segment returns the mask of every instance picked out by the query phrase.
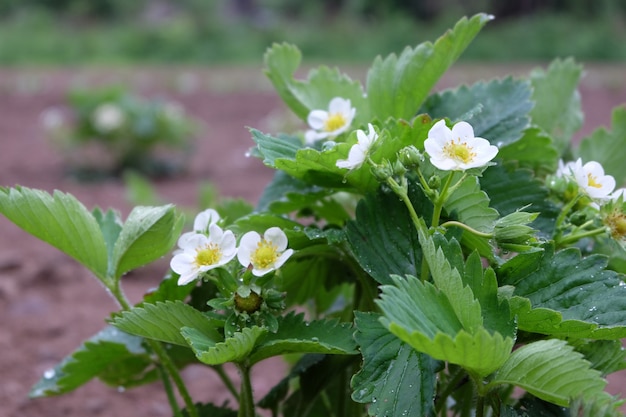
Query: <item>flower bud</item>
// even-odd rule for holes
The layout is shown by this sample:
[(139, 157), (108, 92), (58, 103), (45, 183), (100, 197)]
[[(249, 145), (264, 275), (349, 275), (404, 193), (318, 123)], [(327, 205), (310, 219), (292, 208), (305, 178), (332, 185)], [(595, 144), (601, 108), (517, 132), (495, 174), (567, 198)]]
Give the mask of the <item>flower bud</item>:
[(423, 161), (423, 156), (419, 150), (414, 146), (411, 145), (402, 149), (398, 153), (398, 161), (404, 165), (407, 169), (418, 168)]
[(431, 189), (435, 190), (439, 188), (441, 185), (441, 178), (435, 174), (428, 179), (428, 185)]
[(531, 213), (520, 211), (516, 211), (496, 221), (494, 231), (495, 239), (500, 244), (523, 244), (531, 240), (534, 236), (535, 230), (527, 224), (535, 220), (539, 213)]
[(373, 166), (371, 170), (372, 174), (376, 177), (378, 181), (382, 182), (386, 182), (388, 178), (393, 177), (394, 173), (394, 169), (388, 160), (386, 160), (380, 165)]

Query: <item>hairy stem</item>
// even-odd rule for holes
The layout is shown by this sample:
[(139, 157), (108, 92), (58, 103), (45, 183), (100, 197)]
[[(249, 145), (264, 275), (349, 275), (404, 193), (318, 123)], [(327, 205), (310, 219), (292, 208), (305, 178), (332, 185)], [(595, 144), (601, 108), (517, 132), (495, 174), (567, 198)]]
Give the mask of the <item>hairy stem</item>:
[(244, 364), (238, 363), (236, 365), (240, 373), (241, 379), (241, 385), (239, 401), (239, 408), (238, 417), (255, 417), (255, 411), (254, 404), (253, 393), (250, 376), (250, 368)]

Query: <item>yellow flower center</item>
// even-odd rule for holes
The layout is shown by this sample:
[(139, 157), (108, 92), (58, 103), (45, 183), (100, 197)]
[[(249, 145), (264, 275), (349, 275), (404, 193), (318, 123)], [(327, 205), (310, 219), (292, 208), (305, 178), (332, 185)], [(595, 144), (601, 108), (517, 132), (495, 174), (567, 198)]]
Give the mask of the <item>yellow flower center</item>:
[(276, 246), (269, 242), (264, 239), (258, 243), (256, 250), (252, 253), (251, 258), (251, 262), (255, 267), (260, 269), (264, 269), (275, 263), (279, 256)]
[(453, 140), (449, 142), (444, 146), (443, 151), (446, 156), (457, 161), (460, 161), (464, 163), (469, 163), (476, 157), (476, 153), (472, 151), (472, 147), (468, 146), (466, 143), (462, 143), (459, 137), (456, 142)]
[(204, 266), (208, 266), (213, 265), (219, 262), (222, 257), (222, 253), (221, 249), (215, 243), (210, 243), (203, 247), (204, 248), (197, 249), (196, 254), (195, 263), (197, 267)]
[(595, 180), (598, 178), (594, 176), (590, 173), (587, 174), (588, 185), (589, 187), (600, 188), (603, 186)]
[(336, 130), (342, 127), (346, 124), (347, 120), (342, 113), (331, 113), (325, 121), (324, 124), (323, 130), (327, 132), (331, 132)]
[(626, 235), (626, 215), (620, 210), (616, 209), (605, 217), (604, 222), (609, 228), (612, 236), (616, 239), (623, 239)]

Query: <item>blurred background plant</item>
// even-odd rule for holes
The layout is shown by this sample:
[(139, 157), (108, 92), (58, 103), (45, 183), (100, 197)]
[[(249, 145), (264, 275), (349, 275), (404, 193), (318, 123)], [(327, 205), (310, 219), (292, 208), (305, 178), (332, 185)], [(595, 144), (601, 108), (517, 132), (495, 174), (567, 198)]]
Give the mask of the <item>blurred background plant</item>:
[(186, 157), (189, 153), (192, 139), (197, 130), (196, 123), (186, 114), (182, 105), (177, 102), (160, 99), (144, 99), (131, 94), (125, 88), (113, 86), (94, 89), (71, 90), (67, 96), (68, 114), (58, 107), (48, 109), (42, 115), (42, 122), (49, 136), (65, 155), (70, 172), (82, 180), (96, 179), (107, 176), (118, 176), (130, 169), (151, 177), (172, 176), (184, 170)]
[(556, 56), (575, 56), (579, 61), (626, 60), (626, 2), (613, 0), (395, 0), (387, 1), (363, 0), (143, 0), (3, 0), (0, 5), (0, 65), (56, 64), (183, 63), (258, 63), (258, 58), (272, 42), (288, 40), (298, 45), (310, 61), (330, 59), (357, 62), (369, 61), (373, 55), (400, 51), (405, 45), (414, 43), (416, 39), (434, 39), (461, 15), (470, 15), (479, 11), (494, 14), (496, 18), (464, 54), (463, 60), (549, 60)]

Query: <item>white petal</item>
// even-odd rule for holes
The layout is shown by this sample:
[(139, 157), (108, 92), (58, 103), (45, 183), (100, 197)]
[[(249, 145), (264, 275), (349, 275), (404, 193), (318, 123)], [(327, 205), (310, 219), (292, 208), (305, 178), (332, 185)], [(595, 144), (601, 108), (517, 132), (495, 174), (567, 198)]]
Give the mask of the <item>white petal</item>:
[(330, 100), (329, 107), (329, 113), (340, 113), (347, 116), (349, 115), (352, 109), (351, 106), (351, 102), (349, 99), (345, 99), (340, 97), (336, 97)]
[(198, 232), (202, 232), (206, 231), (211, 224), (217, 223), (220, 219), (220, 217), (216, 210), (212, 209), (208, 209), (201, 212), (195, 217), (194, 222), (194, 231)]
[(451, 133), (453, 138), (458, 139), (459, 137), (462, 141), (471, 140), (474, 136), (474, 132), (472, 127), (468, 122), (460, 121), (455, 124), (452, 128)]
[(185, 251), (195, 250), (198, 247), (206, 245), (210, 240), (205, 235), (198, 233), (191, 232), (183, 235), (185, 236), (184, 240), (182, 235), (179, 239), (179, 247)]
[(273, 227), (266, 230), (264, 234), (264, 239), (269, 242), (273, 244), (280, 253), (285, 250), (288, 244), (288, 240), (285, 233), (281, 229), (277, 227)]
[(239, 248), (237, 252), (237, 257), (242, 266), (247, 267), (251, 264), (251, 255), (256, 248), (261, 239), (260, 235), (256, 232), (252, 231), (243, 235), (240, 241)]
[(178, 274), (182, 275), (189, 272), (193, 269), (194, 256), (188, 252), (184, 252), (176, 255), (170, 260), (170, 268)]
[(288, 249), (282, 253), (276, 261), (273, 266), (274, 269), (277, 269), (281, 267), (289, 258), (293, 253), (294, 252), (292, 249)]
[(324, 125), (329, 116), (329, 112), (322, 110), (314, 110), (309, 113), (307, 118), (307, 122), (312, 129), (317, 130), (322, 130), (324, 127)]
[(443, 119), (434, 124), (433, 127), (429, 130), (428, 134), (428, 138), (434, 139), (434, 141), (443, 145), (444, 144), (453, 138), (451, 130), (446, 126), (445, 121)]
[(321, 139), (327, 138), (330, 135), (329, 132), (318, 132), (314, 130), (308, 130), (305, 134), (305, 142), (308, 144), (312, 144)]

